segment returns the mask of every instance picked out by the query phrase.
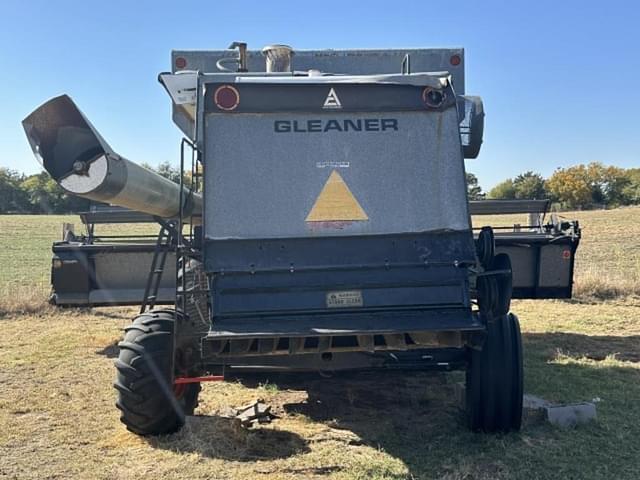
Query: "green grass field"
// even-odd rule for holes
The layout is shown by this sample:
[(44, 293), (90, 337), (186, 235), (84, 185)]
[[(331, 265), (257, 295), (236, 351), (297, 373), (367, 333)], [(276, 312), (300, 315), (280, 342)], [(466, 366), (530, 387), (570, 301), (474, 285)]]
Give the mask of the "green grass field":
[[(41, 293), (46, 296), (50, 289), (50, 283), (51, 247), (53, 242), (62, 239), (62, 223), (73, 223), (77, 234), (83, 233), (83, 226), (78, 215), (0, 215), (0, 264), (4, 266), (0, 271), (0, 289), (8, 295), (21, 295), (26, 288), (32, 293)], [(145, 234), (157, 234), (158, 227), (150, 224), (136, 225), (128, 225), (106, 225), (96, 227), (96, 233), (114, 235), (126, 233)]]
[[(0, 217), (0, 288), (2, 292), (0, 316), (0, 478), (95, 478), (346, 479), (557, 479), (638, 479), (640, 470), (640, 301), (637, 295), (640, 276), (640, 207), (607, 211), (566, 213), (567, 218), (578, 218), (584, 229), (576, 263), (577, 298), (570, 301), (514, 301), (512, 308), (521, 318), (525, 345), (525, 390), (550, 400), (568, 402), (599, 399), (597, 422), (566, 430), (527, 420), (521, 433), (505, 435), (479, 435), (468, 432), (455, 400), (454, 385), (461, 377), (457, 374), (362, 374), (325, 379), (319, 376), (254, 378), (204, 386), (200, 405), (181, 433), (147, 440), (128, 433), (119, 422), (112, 383), (117, 341), (134, 310), (125, 308), (57, 310), (42, 303), (47, 294), (51, 241), (58, 238), (62, 221), (80, 222), (75, 217)], [(270, 424), (246, 431), (222, 416), (228, 406), (236, 406), (262, 397), (280, 417)], [(25, 311), (15, 299), (24, 295), (38, 306)]]

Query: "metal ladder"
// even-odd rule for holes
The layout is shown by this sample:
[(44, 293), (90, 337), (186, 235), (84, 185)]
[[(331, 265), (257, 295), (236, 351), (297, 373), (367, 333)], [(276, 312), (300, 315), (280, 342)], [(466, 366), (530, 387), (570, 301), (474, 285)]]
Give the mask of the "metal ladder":
[(157, 301), (158, 291), (160, 283), (166, 262), (168, 252), (169, 252), (174, 241), (176, 232), (175, 226), (175, 222), (167, 222), (158, 220), (162, 227), (159, 231), (150, 269), (140, 310), (141, 314), (154, 308)]

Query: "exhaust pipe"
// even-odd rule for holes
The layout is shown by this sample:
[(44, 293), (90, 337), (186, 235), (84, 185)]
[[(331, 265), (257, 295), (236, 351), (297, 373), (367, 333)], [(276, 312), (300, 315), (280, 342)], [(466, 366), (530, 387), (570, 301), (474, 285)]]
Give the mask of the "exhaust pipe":
[(263, 55), (266, 57), (266, 73), (281, 72), (291, 72), (291, 62), (293, 54), (293, 50), (290, 46), (277, 44), (279, 45), (271, 45), (265, 46), (262, 50)]
[[(46, 102), (24, 119), (22, 123), (31, 147), (38, 161), (59, 185), (69, 194), (134, 210), (165, 218), (176, 218), (180, 212), (180, 187), (175, 183), (122, 157), (114, 152), (68, 95), (61, 95)], [(202, 197), (185, 188), (182, 202), (184, 218), (202, 214)]]

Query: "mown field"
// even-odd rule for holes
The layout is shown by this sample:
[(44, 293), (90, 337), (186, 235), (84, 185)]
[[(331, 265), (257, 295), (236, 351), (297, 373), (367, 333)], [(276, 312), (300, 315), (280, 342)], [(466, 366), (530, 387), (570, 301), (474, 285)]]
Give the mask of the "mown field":
[[(77, 217), (47, 216), (0, 216), (0, 478), (252, 478), (392, 479), (597, 478), (635, 479), (640, 477), (640, 220), (640, 207), (608, 211), (565, 213), (566, 217), (579, 219), (584, 229), (576, 266), (577, 298), (570, 301), (519, 301), (512, 304), (522, 323), (525, 345), (526, 391), (551, 400), (571, 402), (598, 399), (598, 422), (566, 430), (530, 421), (518, 435), (477, 435), (466, 431), (463, 414), (456, 405), (454, 384), (461, 378), (456, 374), (368, 374), (297, 378), (284, 376), (250, 377), (205, 386), (199, 408), (180, 433), (146, 440), (130, 434), (119, 424), (112, 386), (117, 341), (134, 310), (125, 308), (55, 310), (44, 303), (48, 289), (51, 240), (59, 238), (63, 220), (79, 224)], [(238, 406), (262, 397), (280, 417), (269, 424), (247, 431), (222, 416), (229, 406)]]

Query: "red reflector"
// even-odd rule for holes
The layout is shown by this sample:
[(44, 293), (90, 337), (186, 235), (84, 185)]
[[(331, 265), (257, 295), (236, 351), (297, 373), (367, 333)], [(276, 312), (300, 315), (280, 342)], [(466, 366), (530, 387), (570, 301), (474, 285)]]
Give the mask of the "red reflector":
[(184, 69), (186, 67), (187, 63), (186, 59), (182, 57), (177, 57), (175, 60), (175, 64), (176, 68), (180, 69)]
[(455, 54), (450, 57), (450, 64), (454, 66), (456, 66), (460, 65), (461, 61), (461, 59), (460, 55), (456, 54)]
[(571, 251), (569, 250), (564, 250), (562, 253), (563, 260), (564, 259), (570, 259), (571, 257)]
[(234, 110), (239, 104), (239, 100), (240, 98), (238, 90), (234, 87), (229, 85), (224, 85), (217, 88), (214, 94), (214, 102), (218, 108), (227, 111)]

